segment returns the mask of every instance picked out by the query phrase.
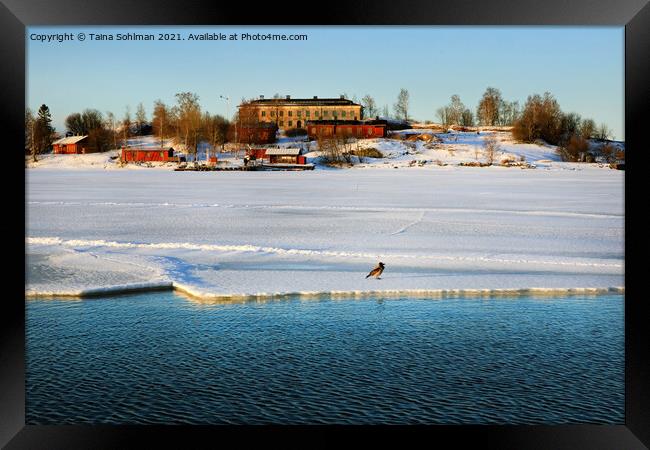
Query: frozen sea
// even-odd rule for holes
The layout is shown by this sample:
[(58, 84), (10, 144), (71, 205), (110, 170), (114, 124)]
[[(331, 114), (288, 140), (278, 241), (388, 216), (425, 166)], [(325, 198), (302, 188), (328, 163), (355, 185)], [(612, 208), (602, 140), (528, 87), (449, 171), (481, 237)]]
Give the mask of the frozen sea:
[[(495, 167), (378, 167), (300, 172), (176, 172), (160, 169), (108, 170), (68, 166), (28, 169), (26, 193), (27, 422), (33, 424), (110, 423), (624, 423), (624, 342), (623, 338), (624, 234), (624, 173), (592, 165), (553, 162), (534, 169)], [(179, 290), (107, 297), (110, 292), (154, 287)], [(387, 265), (381, 280), (364, 277), (379, 260)]]
[[(165, 170), (28, 169), (26, 208), (27, 295), (71, 295), (136, 286), (174, 286), (198, 297), (261, 296), (326, 293), (353, 295), (368, 293), (438, 292), (458, 290), (500, 290), (624, 287), (624, 173), (591, 165), (556, 163), (553, 167), (530, 170), (499, 167), (364, 168), (299, 172), (176, 172)], [(364, 278), (379, 260), (387, 265), (381, 280)]]

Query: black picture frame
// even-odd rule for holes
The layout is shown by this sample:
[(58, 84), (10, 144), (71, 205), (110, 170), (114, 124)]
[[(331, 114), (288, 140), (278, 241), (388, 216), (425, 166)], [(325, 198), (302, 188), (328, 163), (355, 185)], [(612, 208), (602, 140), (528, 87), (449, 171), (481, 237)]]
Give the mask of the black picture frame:
[[(641, 254), (641, 246), (632, 243), (640, 212), (632, 199), (633, 186), (644, 142), (643, 112), (650, 104), (650, 5), (647, 0), (628, 0), (613, 2), (602, 0), (578, 0), (568, 3), (562, 0), (510, 0), (434, 2), (422, 0), (403, 2), (366, 0), (348, 4), (320, 3), (316, 9), (301, 6), (243, 3), (223, 4), (204, 0), (142, 1), (135, 3), (125, 0), (4, 0), (0, 7), (0, 26), (2, 54), (1, 74), (4, 100), (0, 111), (5, 140), (6, 172), (24, 169), (24, 158), (18, 150), (22, 144), (23, 114), (25, 103), (25, 27), (39, 25), (252, 25), (260, 24), (305, 25), (607, 25), (625, 26), (625, 127), (626, 153), (625, 196), (625, 253), (628, 270)], [(18, 282), (20, 269), (12, 257), (11, 264), (17, 275), (9, 274), (10, 287), (2, 306), (0, 356), (0, 444), (9, 449), (30, 448), (131, 448), (146, 443), (146, 449), (162, 443), (180, 448), (198, 447), (201, 439), (208, 448), (223, 444), (228, 437), (236, 437), (240, 445), (252, 438), (270, 439), (279, 435), (287, 444), (285, 432), (306, 432), (310, 441), (326, 442), (330, 431), (348, 432), (356, 427), (256, 427), (251, 434), (248, 427), (78, 426), (25, 426), (25, 318), (24, 289)], [(645, 300), (634, 276), (627, 275), (625, 309), (625, 380), (626, 386), (625, 425), (378, 427), (369, 431), (382, 440), (397, 431), (405, 438), (416, 432), (426, 434), (426, 444), (438, 444), (442, 438), (456, 448), (470, 442), (481, 448), (520, 449), (643, 449), (650, 445), (648, 328), (643, 308)], [(13, 224), (6, 237), (26, 230), (19, 217), (25, 217), (25, 199), (13, 194), (19, 187), (13, 179), (4, 191), (6, 200), (18, 217), (8, 213), (5, 224)], [(15, 252), (22, 255), (24, 277), (24, 241), (4, 239), (16, 246)], [(23, 170), (23, 184), (28, 181)]]

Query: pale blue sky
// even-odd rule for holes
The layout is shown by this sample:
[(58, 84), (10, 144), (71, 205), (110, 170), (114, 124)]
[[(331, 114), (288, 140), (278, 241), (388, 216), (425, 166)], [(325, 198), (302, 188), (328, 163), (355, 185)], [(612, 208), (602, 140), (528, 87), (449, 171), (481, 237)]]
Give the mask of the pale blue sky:
[[(523, 107), (528, 95), (549, 91), (557, 98), (564, 112), (575, 112), (610, 126), (616, 139), (624, 139), (624, 27), (431, 27), (427, 26), (355, 27), (331, 26), (287, 27), (216, 26), (212, 27), (122, 27), (76, 26), (71, 27), (29, 27), (27, 31), (27, 105), (35, 111), (43, 102), (50, 107), (56, 131), (64, 131), (64, 121), (67, 114), (93, 108), (122, 117), (128, 104), (133, 115), (138, 103), (142, 102), (149, 117), (156, 98), (173, 105), (176, 92), (189, 91), (197, 94), (204, 110), (226, 116), (226, 102), (218, 97), (222, 95), (231, 97), (231, 116), (242, 97), (271, 96), (276, 93), (298, 97), (337, 97), (343, 93), (360, 99), (366, 94), (374, 96), (380, 108), (387, 104), (391, 111), (401, 87), (410, 91), (410, 115), (419, 120), (436, 120), (435, 110), (448, 103), (451, 95), (458, 94), (465, 105), (473, 111), (487, 86), (499, 88), (506, 100), (518, 100)], [(263, 33), (308, 34), (308, 41), (90, 41), (89, 33), (130, 33), (225, 33)], [(30, 39), (31, 34), (66, 33), (86, 33), (87, 40), (43, 43)]]

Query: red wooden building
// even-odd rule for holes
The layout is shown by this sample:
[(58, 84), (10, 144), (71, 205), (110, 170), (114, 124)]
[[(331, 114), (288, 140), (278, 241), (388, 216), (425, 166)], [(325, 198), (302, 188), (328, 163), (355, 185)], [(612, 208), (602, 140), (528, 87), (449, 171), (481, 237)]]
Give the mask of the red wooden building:
[(84, 154), (97, 152), (97, 150), (94, 146), (90, 145), (87, 134), (82, 136), (71, 136), (60, 139), (52, 143), (54, 154)]
[(298, 164), (302, 165), (306, 164), (306, 159), (304, 155), (300, 155), (301, 149), (299, 148), (272, 148), (265, 151), (265, 156), (269, 158), (269, 164)]
[(158, 161), (162, 162), (177, 161), (177, 158), (174, 157), (174, 148), (162, 148), (132, 147), (134, 148), (123, 147), (121, 153), (120, 161), (127, 162), (137, 162)]
[(386, 136), (386, 121), (382, 120), (364, 121), (343, 121), (326, 120), (322, 121), (310, 121), (306, 123), (307, 132), (310, 139), (316, 139), (320, 136), (325, 137), (331, 137), (335, 136), (340, 137), (371, 138), (380, 138)]

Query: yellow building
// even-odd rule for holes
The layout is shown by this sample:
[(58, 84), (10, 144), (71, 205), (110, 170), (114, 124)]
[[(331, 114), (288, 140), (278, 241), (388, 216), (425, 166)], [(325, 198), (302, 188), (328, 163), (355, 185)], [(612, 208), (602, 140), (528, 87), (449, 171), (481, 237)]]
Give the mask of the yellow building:
[(275, 122), (279, 129), (304, 128), (306, 121), (333, 120), (348, 121), (361, 120), (363, 116), (363, 106), (343, 97), (337, 98), (319, 98), (315, 96), (310, 99), (291, 99), (290, 97), (265, 99), (261, 95), (260, 98), (239, 105), (239, 116), (244, 120), (256, 120), (260, 122)]

